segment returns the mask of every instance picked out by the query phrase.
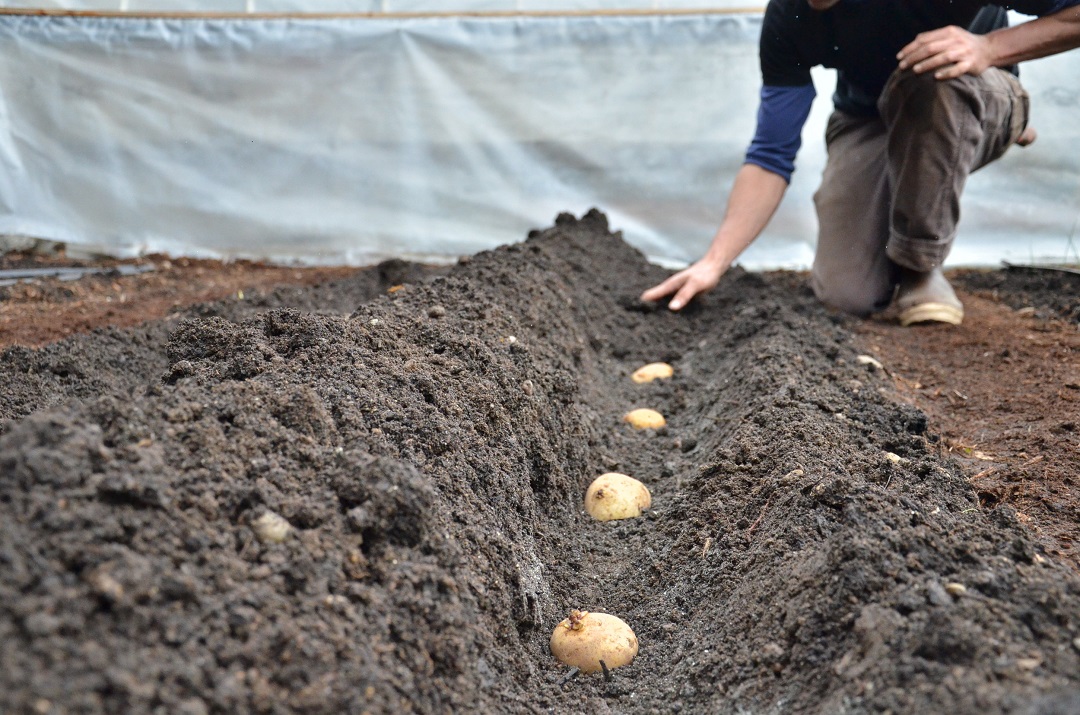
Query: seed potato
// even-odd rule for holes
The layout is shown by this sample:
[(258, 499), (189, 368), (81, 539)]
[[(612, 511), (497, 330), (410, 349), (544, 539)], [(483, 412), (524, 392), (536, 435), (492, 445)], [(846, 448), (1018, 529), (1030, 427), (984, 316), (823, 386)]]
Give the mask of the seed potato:
[(624, 421), (628, 423), (636, 429), (654, 429), (662, 427), (666, 424), (665, 418), (658, 412), (654, 410), (646, 408), (640, 408), (631, 411), (624, 416)]
[(558, 661), (568, 666), (577, 667), (582, 673), (596, 673), (602, 670), (601, 659), (609, 670), (630, 664), (638, 653), (638, 640), (632, 629), (621, 619), (610, 614), (573, 610), (569, 617), (558, 624), (551, 637), (550, 644), (551, 652)]
[(639, 368), (631, 375), (631, 379), (638, 384), (651, 382), (657, 379), (666, 379), (673, 376), (673, 367), (669, 364), (662, 362), (655, 362), (643, 366)]
[(651, 507), (651, 495), (647, 487), (640, 481), (624, 474), (611, 472), (603, 474), (596, 478), (587, 490), (584, 501), (585, 510), (594, 518), (600, 521), (618, 520), (639, 517), (644, 509)]

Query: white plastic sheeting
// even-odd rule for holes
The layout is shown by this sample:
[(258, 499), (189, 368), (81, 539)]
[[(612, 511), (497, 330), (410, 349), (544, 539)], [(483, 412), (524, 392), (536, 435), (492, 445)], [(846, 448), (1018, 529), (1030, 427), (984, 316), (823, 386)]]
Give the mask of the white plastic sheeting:
[[(702, 253), (723, 213), (723, 202), (753, 130), (759, 76), (756, 55), (760, 15), (706, 13), (530, 17), (182, 18), (0, 15), (0, 231), (65, 241), (120, 255), (151, 251), (361, 263), (392, 255), (419, 258), (462, 255), (520, 239), (531, 228), (549, 225), (558, 212), (601, 208), (632, 243), (654, 258), (678, 263)], [(972, 177), (964, 204), (965, 219), (952, 263), (985, 264), (1012, 261), (1075, 259), (1080, 207), (1080, 58), (1074, 53), (1027, 64), (1022, 76), (1033, 96), (1040, 141)], [(823, 165), (822, 128), (830, 106), (831, 76), (823, 71), (794, 181), (782, 209), (742, 262), (750, 266), (808, 266), (816, 227), (810, 198)]]
[(599, 12), (610, 11), (671, 11), (746, 8), (759, 10), (766, 4), (761, 0), (6, 0), (0, 7), (19, 9), (53, 9), (60, 10), (145, 13), (149, 12), (295, 14), (340, 13), (377, 13), (381, 14), (432, 13), (564, 12), (569, 11)]

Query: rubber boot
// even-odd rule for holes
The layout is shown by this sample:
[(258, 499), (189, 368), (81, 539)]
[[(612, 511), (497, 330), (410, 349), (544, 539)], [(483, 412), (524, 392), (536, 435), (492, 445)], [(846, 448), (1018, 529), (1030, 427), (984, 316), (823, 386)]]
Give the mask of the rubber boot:
[(919, 272), (908, 269), (903, 269), (896, 299), (899, 322), (903, 327), (918, 323), (934, 322), (958, 325), (962, 322), (964, 311), (961, 303), (939, 267), (927, 272)]

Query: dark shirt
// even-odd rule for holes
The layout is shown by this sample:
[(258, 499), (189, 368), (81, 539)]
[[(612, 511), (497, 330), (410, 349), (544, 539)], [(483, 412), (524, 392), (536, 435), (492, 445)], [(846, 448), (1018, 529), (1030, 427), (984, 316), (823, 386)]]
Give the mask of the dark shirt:
[(1018, 0), (989, 3), (978, 0), (843, 0), (828, 11), (813, 11), (805, 0), (770, 0), (764, 16), (759, 48), (763, 85), (757, 132), (745, 159), (790, 179), (803, 125), (814, 97), (810, 69), (818, 65), (838, 70), (837, 87), (833, 98), (835, 109), (857, 116), (877, 117), (877, 99), (897, 64), (896, 54), (920, 33), (951, 25), (968, 28), (971, 32), (984, 33), (1007, 26), (1007, 8), (1039, 17), (1079, 4), (1080, 0)]

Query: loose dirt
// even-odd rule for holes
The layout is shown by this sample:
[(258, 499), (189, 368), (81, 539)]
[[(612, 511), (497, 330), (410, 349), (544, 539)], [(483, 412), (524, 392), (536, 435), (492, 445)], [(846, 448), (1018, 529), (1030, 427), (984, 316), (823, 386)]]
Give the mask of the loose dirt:
[[(1080, 709), (1080, 577), (1006, 495), (991, 500), (982, 481), (1051, 462), (1049, 448), (987, 451), (982, 437), (942, 432), (923, 404), (940, 405), (951, 388), (974, 400), (975, 390), (924, 371), (919, 344), (941, 344), (941, 330), (911, 331), (909, 355), (878, 351), (884, 371), (856, 360), (893, 331), (885, 323), (864, 327), (821, 309), (797, 275), (730, 273), (715, 291), (678, 315), (637, 301), (640, 291), (664, 277), (592, 212), (579, 220), (567, 215), (526, 241), (464, 260), (451, 270), (390, 277), (367, 271), (333, 284), (197, 306), (161, 322), (73, 337), (37, 350), (17, 347), (0, 354), (0, 475), (0, 710), (15, 712), (368, 712), (1067, 713)], [(558, 665), (546, 650), (552, 628), (574, 608), (612, 612), (634, 627), (642, 648), (634, 663), (605, 677), (577, 675)], [(654, 507), (640, 520), (598, 523), (585, 516), (580, 502), (588, 482), (606, 470), (629, 473), (650, 485)], [(1062, 400), (1039, 426), (1075, 449), (1068, 365), (1076, 365), (1073, 318), (1037, 315), (1016, 314), (1022, 325), (1060, 325), (1060, 374)], [(282, 544), (260, 543), (250, 524), (269, 509), (288, 520), (295, 532)], [(634, 407), (657, 408), (668, 420), (664, 429), (636, 431), (620, 421)], [(635, 385), (632, 370), (659, 359), (675, 367), (671, 380)], [(1008, 468), (973, 479), (983, 455)], [(1054, 465), (1055, 475), (1076, 479), (1075, 462)], [(978, 326), (978, 307), (969, 302), (969, 325)]]

